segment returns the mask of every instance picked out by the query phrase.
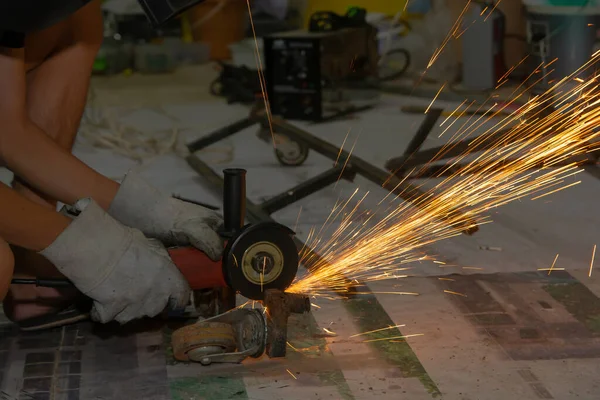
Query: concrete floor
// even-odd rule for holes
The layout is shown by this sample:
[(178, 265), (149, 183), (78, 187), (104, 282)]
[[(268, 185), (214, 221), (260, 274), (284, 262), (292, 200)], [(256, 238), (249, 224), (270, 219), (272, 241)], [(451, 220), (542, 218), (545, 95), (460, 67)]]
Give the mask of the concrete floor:
[[(143, 331), (120, 330), (83, 324), (41, 334), (19, 334), (7, 323), (0, 326), (4, 333), (0, 343), (0, 386), (8, 398), (97, 399), (153, 398), (158, 399), (421, 399), (437, 398), (462, 400), (539, 399), (596, 399), (600, 397), (600, 274), (587, 275), (593, 246), (598, 243), (598, 221), (593, 207), (600, 196), (600, 182), (590, 175), (580, 174), (582, 184), (538, 201), (522, 200), (493, 211), (493, 224), (484, 225), (474, 236), (461, 236), (431, 245), (427, 250), (457, 267), (444, 268), (432, 263), (415, 264), (410, 278), (368, 284), (373, 293), (347, 301), (318, 300), (310, 315), (293, 319), (290, 330), (290, 347), (287, 360), (253, 360), (240, 365), (203, 366), (175, 363), (169, 355), (168, 327), (151, 325)], [(243, 106), (229, 106), (206, 95), (207, 70), (188, 69), (170, 77), (95, 78), (96, 108), (112, 107), (127, 114), (120, 121), (150, 133), (177, 127), (186, 142), (247, 114)], [(380, 167), (389, 158), (401, 154), (423, 117), (399, 112), (401, 105), (427, 105), (428, 101), (385, 95), (379, 108), (345, 120), (318, 125), (298, 123), (314, 134), (337, 145), (356, 142), (354, 153)], [(312, 152), (304, 166), (283, 169), (277, 162), (270, 146), (256, 138), (254, 127), (198, 153), (216, 170), (232, 166), (248, 169), (248, 197), (258, 203), (326, 170), (332, 162)], [(131, 168), (138, 168), (163, 190), (215, 204), (221, 201), (179, 155), (165, 154), (141, 165), (105, 149), (94, 148), (79, 141), (74, 154), (102, 173), (117, 179)], [(373, 207), (386, 192), (361, 178), (353, 184), (341, 182), (334, 188), (326, 189), (275, 214), (275, 220), (294, 227), (300, 213), (297, 233), (304, 240), (311, 227), (322, 224), (336, 200), (358, 188), (371, 193), (363, 207)], [(386, 331), (378, 337), (421, 334), (404, 339), (373, 342), (352, 335), (403, 323), (400, 329)], [(549, 267), (557, 253), (561, 255), (556, 267), (566, 269), (549, 275), (537, 269)], [(444, 144), (437, 127), (424, 146), (433, 147)], [(421, 295), (405, 296), (385, 294), (399, 289)], [(461, 293), (466, 296), (448, 294), (445, 290)], [(480, 250), (488, 246), (501, 251)]]

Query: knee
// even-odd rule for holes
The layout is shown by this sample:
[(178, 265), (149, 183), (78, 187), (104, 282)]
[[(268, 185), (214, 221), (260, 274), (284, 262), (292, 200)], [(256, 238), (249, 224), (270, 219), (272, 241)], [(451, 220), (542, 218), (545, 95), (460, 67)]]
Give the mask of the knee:
[(14, 256), (12, 250), (7, 242), (0, 238), (0, 301), (4, 299), (9, 289), (11, 280), (13, 275), (14, 265)]
[(104, 37), (104, 29), (103, 18), (100, 0), (93, 0), (73, 15), (70, 21), (73, 34), (72, 40), (76, 43), (83, 44), (86, 50), (94, 57), (95, 57), (102, 44)]

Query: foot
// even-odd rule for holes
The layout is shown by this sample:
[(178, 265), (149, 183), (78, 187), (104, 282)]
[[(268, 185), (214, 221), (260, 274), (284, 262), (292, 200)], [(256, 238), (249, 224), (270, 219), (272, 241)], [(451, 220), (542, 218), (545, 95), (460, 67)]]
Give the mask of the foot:
[[(3, 303), (5, 315), (14, 322), (22, 321), (27, 319), (55, 313), (67, 307), (79, 296), (79, 292), (74, 288), (54, 288), (36, 287), (33, 285), (11, 285), (10, 289)], [(17, 247), (13, 247), (13, 251), (15, 258), (15, 277), (31, 278), (32, 277), (55, 278), (64, 278), (48, 260), (36, 253)]]
[(42, 288), (31, 285), (12, 285), (9, 293), (3, 303), (4, 313), (10, 320), (16, 323), (33, 318), (56, 313), (71, 305), (80, 295), (76, 289), (64, 288)]

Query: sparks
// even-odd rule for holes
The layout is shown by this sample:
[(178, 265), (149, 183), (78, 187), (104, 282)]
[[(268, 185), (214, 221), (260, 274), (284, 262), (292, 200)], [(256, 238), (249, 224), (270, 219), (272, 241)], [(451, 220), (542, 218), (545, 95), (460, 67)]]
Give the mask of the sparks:
[(468, 296), (462, 293), (457, 292), (448, 290), (444, 290), (444, 293), (455, 295), (462, 296), (462, 297), (466, 297)]
[(326, 328), (322, 328), (323, 331), (329, 335), (336, 336), (337, 336), (337, 333), (334, 332)]
[(350, 336), (349, 338), (353, 338), (356, 337), (370, 334), (387, 330), (403, 327), (405, 327), (405, 324), (399, 324), (401, 325), (389, 326), (385, 328), (382, 328), (361, 333)]
[(300, 218), (302, 211), (302, 207), (301, 205), (296, 220), (293, 231), (296, 232), (297, 230), (298, 225), (300, 220)]
[(431, 107), (445, 87), (446, 85), (446, 83), (444, 83), (440, 88), (435, 96), (432, 101), (426, 109), (424, 113), (425, 114), (427, 114), (429, 111)]
[(350, 127), (346, 135), (345, 136), (341, 146), (340, 147), (336, 160), (334, 164), (334, 167), (337, 166), (342, 153), (346, 142), (350, 134), (351, 129)]
[[(374, 292), (370, 292), (367, 294), (385, 294), (398, 295), (402, 295), (419, 296), (419, 293), (411, 292), (385, 292), (378, 291)], [(361, 293), (356, 293), (359, 294)]]
[(591, 277), (594, 263), (595, 256), (596, 250), (596, 245), (594, 245), (592, 254), (592, 258), (590, 263), (589, 272), (588, 276)]
[(297, 377), (288, 369), (285, 370), (289, 373), (290, 377), (291, 375), (296, 381), (297, 379)]
[(497, 0), (494, 5), (494, 6), (490, 12), (486, 17), (484, 20), (485, 21), (492, 15), (498, 6), (501, 2), (503, 0)]
[(553, 262), (551, 266), (548, 270), (548, 275), (550, 275), (554, 269), (554, 267), (556, 263), (559, 256), (559, 255), (558, 253), (555, 257)]
[(470, 6), (472, 0), (469, 0), (463, 9), (461, 13), (438, 49), (434, 53), (431, 58), (427, 66), (427, 69), (431, 68), (436, 61), (442, 53), (446, 46), (455, 35), (458, 30), (463, 19), (464, 14), (466, 13)]
[[(335, 184), (335, 187), (337, 187), (337, 183), (341, 180), (348, 163), (350, 159), (349, 155), (346, 159)], [(354, 150), (356, 144), (360, 135), (360, 133), (356, 138), (353, 145), (348, 154), (352, 154)], [(341, 156), (342, 148), (341, 147), (340, 149), (340, 153), (338, 156), (338, 161), (339, 159), (340, 154)], [(337, 159), (336, 161), (336, 166), (337, 164)]]
[(273, 133), (272, 119), (266, 86), (266, 81), (264, 76), (261, 56), (261, 52), (259, 48), (251, 7), (250, 0), (246, 0), (250, 24), (253, 36), (255, 47), (254, 51), (255, 59), (256, 64), (258, 73), (259, 81), (261, 88), (261, 92), (265, 108), (265, 112), (267, 117), (273, 145), (275, 149), (277, 146), (274, 131)]
[(387, 338), (383, 338), (373, 339), (363, 341), (363, 343), (375, 342), (382, 341), (389, 341), (399, 339), (406, 339), (406, 338), (422, 336), (425, 334), (421, 333), (419, 334), (411, 334), (407, 335), (395, 336)]
[(295, 351), (298, 352), (300, 351), (296, 348), (288, 341), (289, 342), (286, 342), (287, 345)]
[(253, 301), (249, 300), (247, 301), (241, 305), (236, 307), (239, 309), (240, 309), (244, 308), (252, 302)]

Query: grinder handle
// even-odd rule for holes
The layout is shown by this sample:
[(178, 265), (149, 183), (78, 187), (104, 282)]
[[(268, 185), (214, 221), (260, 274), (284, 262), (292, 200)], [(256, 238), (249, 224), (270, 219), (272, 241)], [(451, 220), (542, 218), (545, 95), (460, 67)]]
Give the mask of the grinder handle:
[(192, 290), (215, 288), (216, 287), (227, 287), (222, 269), (222, 261), (212, 261), (204, 252), (192, 247), (176, 247), (168, 249), (169, 254), (172, 260), (189, 284)]

